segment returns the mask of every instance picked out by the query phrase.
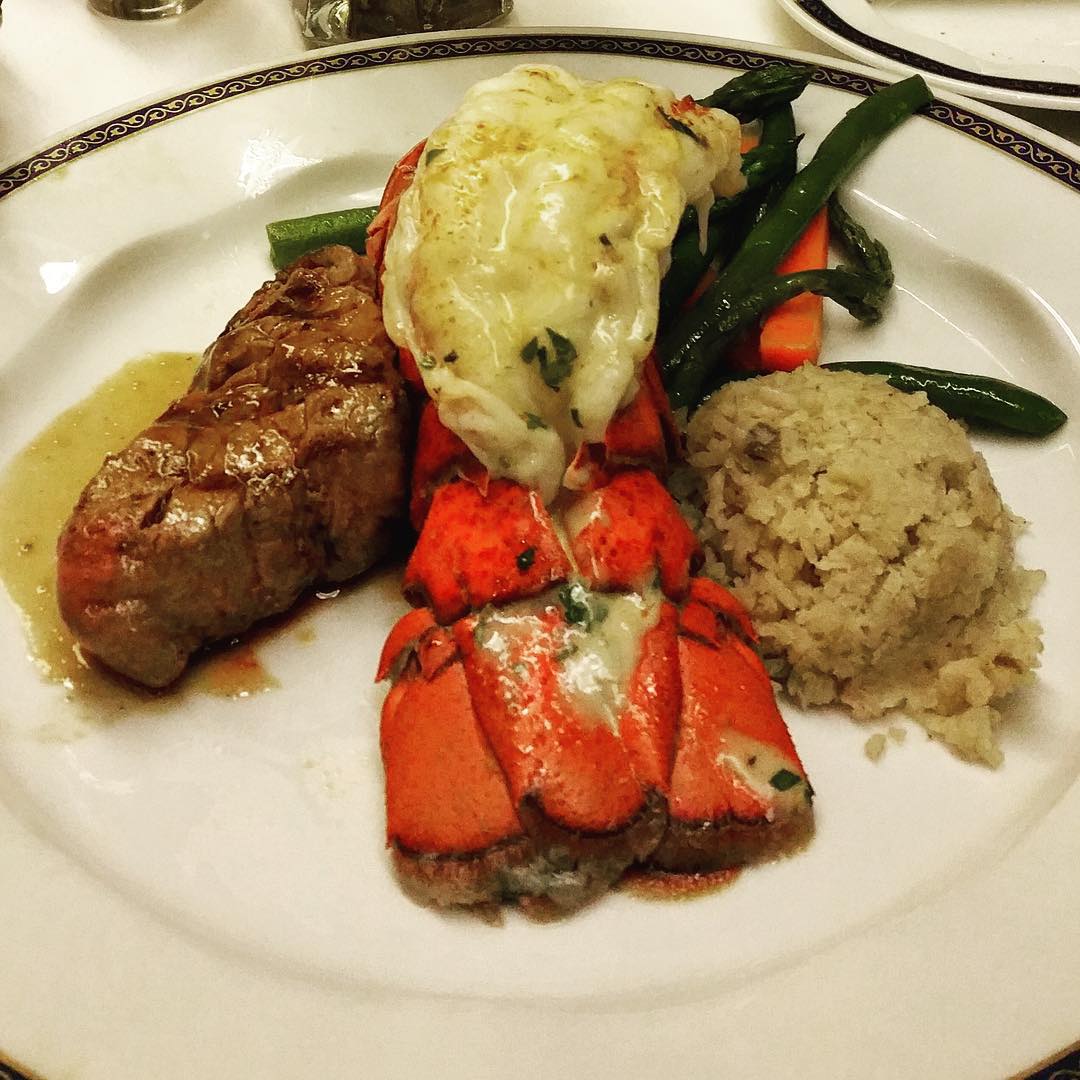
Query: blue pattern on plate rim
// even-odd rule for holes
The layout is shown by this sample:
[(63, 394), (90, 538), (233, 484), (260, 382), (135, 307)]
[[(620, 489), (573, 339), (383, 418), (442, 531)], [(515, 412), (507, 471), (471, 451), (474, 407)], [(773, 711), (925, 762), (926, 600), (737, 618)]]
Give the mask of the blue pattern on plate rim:
[[(214, 82), (114, 117), (62, 141), (0, 172), (0, 200), (40, 177), (94, 151), (175, 118), (271, 86), (367, 68), (447, 58), (538, 52), (593, 53), (655, 58), (745, 71), (791, 61), (782, 55), (704, 43), (633, 36), (511, 31), (504, 34), (405, 42), (399, 45), (359, 47), (328, 55), (324, 54)], [(924, 112), (929, 118), (1012, 155), (1072, 188), (1080, 192), (1080, 162), (997, 122), (936, 99)], [(886, 82), (824, 65), (815, 72), (814, 82), (865, 97)]]
[(982, 86), (1023, 93), (1072, 98), (1080, 97), (1080, 84), (1054, 81), (991, 75), (973, 71), (936, 60), (924, 55), (877, 38), (858, 29), (839, 16), (823, 0), (795, 0), (797, 6), (818, 23), (847, 41), (895, 61), (929, 74)]

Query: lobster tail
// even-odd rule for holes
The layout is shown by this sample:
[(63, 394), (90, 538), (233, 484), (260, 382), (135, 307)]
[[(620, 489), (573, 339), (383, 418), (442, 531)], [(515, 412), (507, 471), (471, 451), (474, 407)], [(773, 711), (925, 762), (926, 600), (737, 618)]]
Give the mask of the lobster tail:
[[(393, 681), (383, 710), (381, 743), (386, 779), (388, 839), (399, 875), (412, 896), (441, 907), (508, 900), (571, 910), (606, 890), (634, 864), (673, 874), (737, 866), (790, 849), (810, 834), (811, 790), (761, 664), (748, 614), (730, 593), (696, 573), (703, 559), (698, 542), (660, 479), (680, 442), (653, 358), (648, 358), (636, 393), (609, 423), (601, 441), (580, 444), (553, 505), (509, 478), (493, 477), (427, 400), (421, 415), (412, 486), (411, 516), (420, 536), (405, 573), (404, 594), (417, 607), (393, 627), (378, 674)], [(378, 269), (397, 204), (420, 160), (423, 144), (408, 154), (388, 187), (368, 245)], [(416, 387), (424, 386), (413, 358), (402, 350), (403, 372)]]
[[(617, 467), (601, 452), (586, 491), (567, 495), (557, 520), (534, 493), (508, 480), (465, 478), (462, 471), (435, 489), (405, 579), (406, 595), (421, 606), (401, 619), (389, 637), (379, 675), (397, 674), (382, 717), (388, 823), (397, 869), (413, 895), (439, 905), (514, 899), (572, 909), (607, 889), (634, 863), (681, 874), (738, 866), (792, 848), (809, 835), (811, 790), (754, 645), (750, 617), (734, 596), (710, 580), (692, 575), (701, 555), (696, 540), (660, 480), (646, 467)], [(636, 442), (652, 460), (663, 448), (663, 429), (654, 412), (640, 426), (625, 422), (617, 443), (624, 448), (635, 441), (631, 428), (654, 435)], [(438, 461), (445, 478), (447, 440), (429, 423), (435, 447), (419, 446), (418, 460)], [(455, 450), (450, 469), (467, 471), (470, 462)], [(630, 409), (642, 418), (641, 394)]]

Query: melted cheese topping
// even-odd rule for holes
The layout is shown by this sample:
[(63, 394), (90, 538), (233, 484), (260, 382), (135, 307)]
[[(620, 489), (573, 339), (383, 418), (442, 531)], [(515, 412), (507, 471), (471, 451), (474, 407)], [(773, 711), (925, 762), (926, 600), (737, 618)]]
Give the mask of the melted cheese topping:
[(723, 765), (766, 806), (765, 816), (768, 821), (792, 816), (809, 803), (809, 789), (799, 765), (780, 752), (775, 747), (729, 728), (724, 734), (724, 749), (718, 754), (717, 763)]
[(456, 432), (490, 471), (537, 488), (550, 503), (563, 483), (567, 466), (581, 442), (599, 441), (616, 410), (631, 399), (656, 332), (660, 280), (682, 212), (689, 203), (705, 212), (715, 195), (731, 195), (742, 188), (739, 123), (724, 111), (681, 107), (670, 91), (629, 79), (592, 83), (553, 66), (523, 66), (472, 87), (457, 112), (430, 136), (413, 183), (402, 197), (384, 261), (384, 320), (392, 340), (413, 352), (442, 422)]
[(643, 637), (658, 622), (661, 596), (654, 590), (648, 594), (608, 594), (594, 600), (591, 606), (595, 617), (586, 627), (575, 627), (568, 636), (568, 644), (558, 678), (561, 690), (583, 716), (595, 712), (617, 735), (619, 717), (628, 705), (628, 686), (640, 659)]
[[(627, 706), (630, 681), (640, 659), (643, 637), (658, 621), (662, 597), (658, 590), (627, 594), (593, 593), (578, 584), (538, 597), (518, 602), (482, 614), (473, 633), (478, 647), (493, 652), (500, 663), (507, 701), (518, 700), (517, 683), (533, 684), (543, 680), (538, 670), (553, 662), (560, 694), (581, 719), (590, 718), (618, 733), (618, 719)], [(580, 621), (572, 622), (560, 618), (554, 631), (541, 629), (540, 613), (562, 605), (558, 595), (566, 591), (579, 610)]]

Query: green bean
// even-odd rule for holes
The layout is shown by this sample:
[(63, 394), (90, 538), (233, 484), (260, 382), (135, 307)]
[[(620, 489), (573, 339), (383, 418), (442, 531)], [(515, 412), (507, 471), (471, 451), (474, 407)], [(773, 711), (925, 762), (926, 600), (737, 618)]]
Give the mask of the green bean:
[(839, 241), (854, 262), (856, 269), (881, 281), (885, 288), (890, 288), (894, 282), (894, 274), (888, 251), (881, 242), (869, 236), (866, 230), (852, 218), (843, 207), (835, 192), (828, 202), (828, 212), (831, 236)]
[(321, 213), (305, 217), (280, 220), (266, 225), (266, 232), (270, 247), (271, 261), (275, 269), (281, 269), (307, 253), (329, 244), (344, 244), (363, 254), (367, 228), (377, 212), (378, 207), (364, 207)]
[[(894, 281), (891, 263), (886, 247), (875, 239), (844, 210), (834, 194), (829, 203), (830, 224), (854, 265), (837, 267), (832, 270), (809, 270), (784, 278), (783, 293), (801, 283), (804, 289), (836, 300), (861, 322), (870, 323), (879, 321)], [(719, 371), (714, 370), (702, 377), (700, 372), (685, 372), (672, 378), (675, 398), (691, 408), (713, 391), (740, 374), (729, 368)], [(769, 282), (778, 280), (767, 275), (759, 293), (762, 314), (769, 296)], [(721, 347), (725, 348), (732, 336), (725, 325)]]
[[(803, 292), (812, 292), (829, 298), (842, 305), (856, 318), (865, 323), (878, 322), (887, 290), (879, 280), (843, 267), (833, 269), (804, 271), (782, 276), (766, 276), (745, 292), (737, 295), (727, 294), (721, 300), (722, 310), (717, 312), (717, 345), (720, 350), (729, 345), (736, 335), (773, 307)], [(687, 365), (674, 371), (666, 386), (673, 408), (696, 408), (713, 384), (709, 380), (715, 376), (714, 365)]]
[[(743, 156), (742, 172), (747, 181), (745, 189), (732, 199), (746, 202), (749, 195), (757, 195), (776, 180), (785, 176), (788, 183), (794, 173), (794, 167), (789, 168), (789, 163), (795, 163), (798, 144), (802, 137), (793, 137), (783, 143), (761, 141), (759, 145), (752, 148)], [(779, 111), (790, 111), (790, 106), (783, 106)]]
[[(734, 197), (734, 212), (726, 211), (722, 199), (714, 208), (715, 213), (724, 213), (729, 225), (724, 237), (723, 263), (727, 263), (794, 178), (797, 170), (797, 149), (802, 136), (796, 134), (794, 115), (790, 105), (782, 105), (771, 111), (762, 120), (761, 145), (768, 143), (766, 158), (773, 167), (768, 173), (755, 169), (752, 160), (747, 192)], [(746, 199), (745, 204), (739, 205), (739, 199)]]
[(826, 135), (811, 161), (796, 176), (773, 209), (754, 231), (724, 272), (722, 284), (753, 278), (772, 271), (805, 228), (811, 218), (825, 203), (848, 173), (868, 155), (897, 125), (931, 100), (930, 92), (920, 76), (914, 76), (883, 89), (858, 104)]
[(723, 229), (720, 218), (710, 215), (705, 240), (704, 251), (702, 247), (696, 210), (689, 208), (671, 246), (671, 264), (661, 283), (658, 320), (660, 328), (667, 326), (692, 293), (719, 250)]
[(741, 171), (747, 183), (744, 190), (731, 198), (717, 200), (712, 209), (713, 216), (726, 216), (754, 198), (760, 198), (761, 191), (778, 179), (789, 181), (796, 171), (797, 159), (797, 147), (801, 137), (796, 134), (793, 110), (788, 103), (770, 110), (762, 119), (759, 143), (743, 155)]
[(739, 240), (739, 246), (749, 233), (772, 209), (793, 179), (797, 171), (797, 148), (802, 136), (795, 136), (794, 117), (792, 113), (791, 118), (791, 136), (789, 156), (758, 198), (751, 213), (746, 216), (741, 223), (743, 230)]
[(923, 391), (932, 403), (954, 418), (974, 421), (997, 429), (1038, 436), (1050, 435), (1069, 419), (1063, 411), (1047, 399), (1032, 391), (995, 378), (879, 361), (861, 362), (834, 362), (821, 365), (824, 369), (850, 371), (873, 375), (883, 375), (895, 389), (907, 392)]
[(662, 329), (669, 324), (692, 293), (711, 263), (726, 249), (727, 256), (742, 241), (761, 205), (763, 187), (770, 191), (777, 180), (788, 181), (795, 171), (797, 139), (791, 105), (784, 104), (770, 110), (763, 119), (759, 145), (744, 155), (742, 169), (748, 186), (736, 196), (716, 201), (710, 210), (704, 248), (701, 243), (696, 211), (692, 207), (686, 211), (671, 249), (671, 264), (662, 283), (660, 297), (659, 325)]
[(737, 76), (698, 102), (702, 105), (725, 110), (734, 115), (743, 124), (760, 118), (778, 106), (790, 103), (801, 95), (817, 69), (811, 66), (777, 63)]
[(663, 372), (670, 378), (672, 373), (688, 365), (701, 369), (694, 382), (702, 386), (720, 337), (719, 320), (725, 312), (724, 297), (746, 292), (757, 280), (771, 273), (807, 225), (814, 213), (823, 206), (847, 174), (902, 121), (932, 99), (923, 78), (915, 76), (887, 87), (859, 103), (825, 137), (811, 161), (794, 178), (771, 209), (754, 228), (698, 304), (680, 318), (658, 348)]

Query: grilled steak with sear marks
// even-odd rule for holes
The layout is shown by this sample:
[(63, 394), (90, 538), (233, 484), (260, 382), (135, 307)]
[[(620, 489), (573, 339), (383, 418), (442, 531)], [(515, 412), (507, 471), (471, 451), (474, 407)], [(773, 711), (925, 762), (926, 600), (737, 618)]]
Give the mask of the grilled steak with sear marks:
[(261, 618), (284, 611), (313, 583), (343, 581), (370, 567), (385, 551), (406, 501), (406, 398), (394, 364), (395, 351), (383, 329), (369, 263), (347, 248), (334, 245), (304, 257), (262, 286), (205, 354), (189, 392), (121, 452), (109, 456), (84, 491), (59, 541), (57, 590), (62, 614), (84, 648), (121, 674), (153, 688), (167, 685), (180, 674), (192, 653), (206, 643), (237, 634)]

